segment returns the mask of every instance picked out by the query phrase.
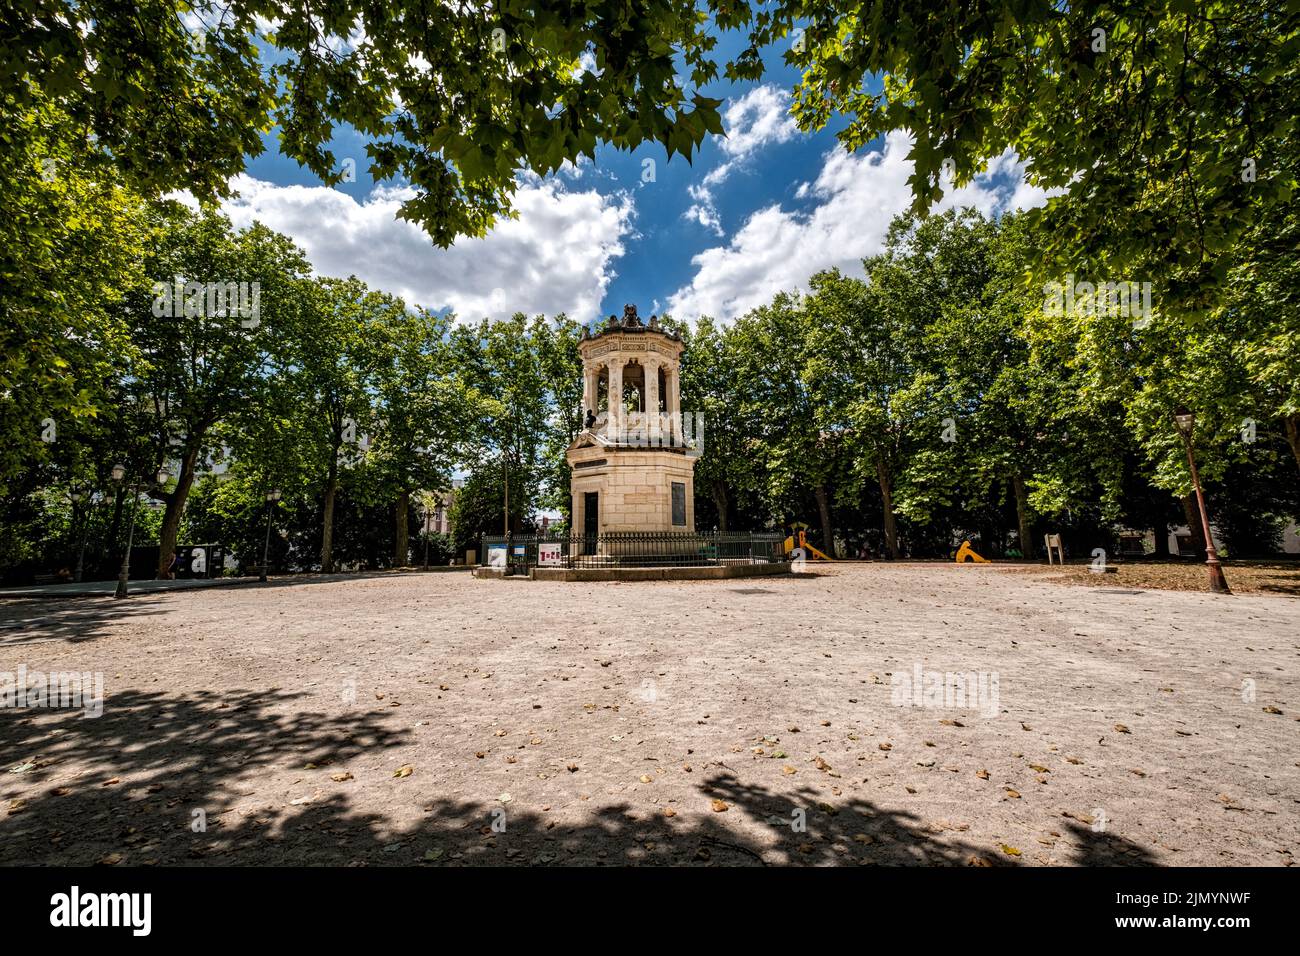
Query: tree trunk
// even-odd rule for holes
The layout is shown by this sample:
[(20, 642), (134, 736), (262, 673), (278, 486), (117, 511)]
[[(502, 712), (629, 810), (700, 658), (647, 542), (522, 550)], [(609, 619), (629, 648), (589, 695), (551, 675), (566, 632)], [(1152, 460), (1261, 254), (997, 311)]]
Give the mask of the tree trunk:
[(337, 475), (337, 457), (338, 451), (336, 447), (331, 458), (325, 489), (321, 559), (322, 572), (327, 573), (333, 573), (334, 569), (332, 554), (333, 523), (338, 480)]
[(1182, 497), (1185, 520), (1189, 529), (1192, 541), (1197, 551), (1204, 553), (1206, 549), (1202, 527), (1200, 511), (1194, 494)]
[(1157, 522), (1154, 531), (1154, 546), (1153, 557), (1169, 557), (1170, 553), (1168, 541), (1168, 527), (1167, 523)]
[(1025, 482), (1022, 476), (1018, 472), (1012, 476), (1012, 482), (1016, 504), (1020, 550), (1026, 560), (1034, 558), (1037, 553), (1032, 529), (1033, 519), (1030, 509)]
[(711, 484), (711, 492), (713, 501), (718, 514), (718, 528), (720, 533), (727, 533), (728, 529), (728, 498), (725, 480), (715, 479)]
[(1293, 414), (1286, 417), (1284, 421), (1287, 439), (1289, 445), (1292, 451), (1298, 468), (1300, 468), (1300, 414)]
[(877, 459), (877, 474), (883, 502), (884, 528), (887, 547), (891, 558), (896, 559), (900, 558), (896, 519), (894, 512), (892, 498), (892, 485), (883, 460)]
[(404, 489), (398, 493), (396, 504), (396, 517), (394, 563), (394, 567), (406, 567), (409, 563), (409, 491)]
[(171, 567), (174, 557), (180, 523), (186, 501), (195, 477), (195, 466), (200, 450), (199, 444), (194, 444), (184, 452), (175, 490), (168, 496), (164, 516), (159, 535), (159, 560), (156, 578), (167, 579), (172, 577)]
[(836, 550), (827, 490), (824, 483), (819, 483), (815, 489), (815, 495), (819, 508), (824, 550), (827, 556), (833, 559), (838, 557)]

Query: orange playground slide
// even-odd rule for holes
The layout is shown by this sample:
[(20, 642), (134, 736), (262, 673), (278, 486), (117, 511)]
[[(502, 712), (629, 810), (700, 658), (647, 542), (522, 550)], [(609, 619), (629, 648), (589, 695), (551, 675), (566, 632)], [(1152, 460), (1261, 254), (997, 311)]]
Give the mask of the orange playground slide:
[(831, 561), (833, 560), (819, 550), (807, 543), (805, 533), (801, 528), (797, 533), (797, 544), (794, 536), (787, 537), (784, 542), (784, 552), (788, 554), (792, 552), (796, 546), (803, 549), (806, 554), (814, 558), (825, 561)]

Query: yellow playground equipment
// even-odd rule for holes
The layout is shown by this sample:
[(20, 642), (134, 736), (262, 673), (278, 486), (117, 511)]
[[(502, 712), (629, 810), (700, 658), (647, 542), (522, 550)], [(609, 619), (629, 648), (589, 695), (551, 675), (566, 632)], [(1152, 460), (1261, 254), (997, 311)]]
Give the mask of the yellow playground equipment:
[(789, 555), (797, 547), (803, 549), (804, 554), (815, 559), (826, 561), (832, 561), (832, 559), (811, 545), (807, 543), (804, 528), (797, 528), (796, 535), (789, 536), (784, 541), (784, 552)]
[(976, 563), (989, 563), (988, 559), (984, 558), (976, 553), (971, 546), (969, 541), (963, 541), (961, 546), (956, 554), (956, 563), (962, 563), (969, 561)]

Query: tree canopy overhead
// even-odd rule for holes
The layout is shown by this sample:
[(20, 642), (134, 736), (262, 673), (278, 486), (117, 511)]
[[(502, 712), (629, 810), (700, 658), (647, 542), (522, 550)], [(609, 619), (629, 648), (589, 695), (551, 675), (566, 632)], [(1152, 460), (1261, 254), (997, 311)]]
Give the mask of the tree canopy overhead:
[(131, 182), (151, 193), (184, 188), (206, 200), (226, 196), (229, 180), (263, 149), (261, 135), (278, 125), (281, 151), (333, 185), (346, 174), (329, 144), (343, 123), (363, 135), (375, 179), (402, 177), (415, 191), (400, 214), (420, 224), (444, 247), (459, 235), (481, 236), (497, 217), (510, 214), (517, 173), (526, 168), (542, 174), (594, 153), (598, 141), (629, 149), (651, 141), (689, 157), (707, 133), (722, 133), (719, 102), (695, 91), (718, 73), (707, 54), (716, 42), (692, 0), (541, 3), (501, 0), (488, 4), (429, 4), (415, 0), (324, 0), (310, 5), (279, 0), (235, 0), (216, 6), (168, 0), (123, 4), (101, 0), (20, 0), (0, 12), (0, 73), (18, 96), (52, 96)]
[[(1234, 243), (1269, 207), (1290, 202), (1300, 167), (1296, 143), (1300, 98), (1300, 6), (1287, 0), (1129, 0), (1067, 4), (1051, 0), (973, 3), (968, 0), (787, 0), (755, 14), (750, 45), (730, 70), (738, 78), (762, 75), (761, 49), (783, 38), (791, 43), (785, 59), (804, 70), (794, 98), (794, 115), (803, 129), (821, 128), (838, 113), (848, 119), (838, 138), (853, 151), (892, 130), (905, 129), (914, 137), (912, 185), (918, 213), (939, 198), (945, 166), (959, 184), (974, 175), (988, 159), (1012, 148), (1025, 161), (1030, 184), (1066, 192), (1043, 212), (1042, 237), (1049, 260), (1112, 270), (1148, 267), (1175, 271), (1168, 291), (1194, 307), (1228, 275)], [(875, 75), (884, 79), (879, 93), (866, 81)]]
[[(962, 182), (1007, 148), (1024, 158), (1031, 184), (1066, 192), (1045, 211), (1046, 251), (1071, 264), (1116, 270), (1159, 263), (1175, 271), (1169, 291), (1194, 306), (1226, 278), (1232, 244), (1273, 206), (1290, 202), (1297, 176), (1296, 126), (1300, 103), (1300, 8), (1289, 0), (1122, 0), (1065, 4), (1051, 0), (783, 0), (763, 4), (717, 0), (584, 0), (562, 3), (498, 0), (478, 6), (359, 0), (235, 0), (216, 6), (162, 0), (126, 5), (94, 0), (17, 0), (0, 12), (0, 67), (8, 93), (20, 101), (48, 97), (65, 111), (97, 153), (148, 193), (183, 187), (208, 200), (227, 194), (229, 179), (262, 150), (262, 135), (278, 126), (281, 150), (331, 184), (346, 175), (330, 141), (345, 123), (365, 138), (372, 176), (405, 180), (415, 190), (400, 212), (445, 246), (459, 235), (481, 235), (510, 208), (521, 170), (547, 174), (607, 143), (624, 150), (653, 142), (689, 158), (707, 134), (722, 134), (717, 100), (699, 92), (717, 78), (757, 81), (772, 50), (803, 71), (794, 98), (794, 115), (806, 131), (836, 123), (842, 144), (855, 151), (895, 128), (912, 134), (916, 212), (939, 198), (944, 168)], [(732, 30), (749, 42), (721, 71), (714, 53), (719, 35)]]

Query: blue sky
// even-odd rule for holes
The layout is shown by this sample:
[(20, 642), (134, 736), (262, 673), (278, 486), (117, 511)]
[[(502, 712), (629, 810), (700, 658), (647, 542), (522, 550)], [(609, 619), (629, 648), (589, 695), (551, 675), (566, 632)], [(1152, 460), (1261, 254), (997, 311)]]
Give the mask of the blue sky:
[[(833, 266), (859, 273), (861, 257), (878, 252), (891, 217), (908, 205), (909, 140), (894, 133), (855, 155), (847, 154), (834, 139), (835, 126), (810, 134), (798, 133), (788, 113), (789, 93), (799, 76), (770, 51), (767, 75), (758, 83), (717, 82), (704, 92), (722, 99), (726, 139), (709, 138), (691, 165), (678, 155), (668, 162), (662, 147), (646, 145), (631, 154), (599, 146), (595, 160), (544, 179), (525, 175), (516, 199), (520, 220), (500, 223), (486, 239), (458, 241), (450, 250), (438, 250), (417, 227), (394, 218), (403, 185), (370, 180), (362, 137), (343, 129), (335, 138), (335, 155), (356, 160), (357, 181), (331, 188), (278, 152), (273, 136), (235, 184), (241, 197), (226, 204), (226, 211), (241, 225), (257, 219), (299, 241), (319, 274), (356, 274), (372, 285), (429, 308), (453, 308), (461, 318), (561, 312), (583, 322), (620, 312), (625, 302), (637, 303), (643, 315), (667, 311), (686, 321), (705, 313), (726, 321), (769, 299), (776, 291), (801, 287), (813, 272)], [(989, 214), (1042, 202), (1041, 192), (1025, 185), (1014, 155), (995, 158), (987, 175), (945, 197), (943, 205), (974, 205)], [(724, 38), (716, 52), (721, 64), (734, 52), (738, 42)], [(654, 160), (653, 181), (644, 181), (645, 160)]]

